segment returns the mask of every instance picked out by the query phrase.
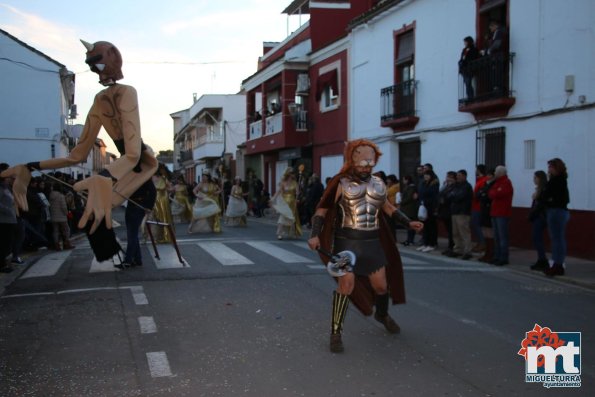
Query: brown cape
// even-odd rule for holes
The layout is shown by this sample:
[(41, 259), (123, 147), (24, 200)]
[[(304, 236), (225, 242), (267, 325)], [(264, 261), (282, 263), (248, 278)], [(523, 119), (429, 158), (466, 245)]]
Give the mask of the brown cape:
[[(386, 273), (389, 292), (392, 299), (393, 304), (401, 304), (406, 302), (405, 295), (403, 269), (401, 258), (397, 248), (388, 222), (384, 215), (380, 217), (380, 240), (386, 259)], [(334, 239), (334, 226), (338, 207), (335, 201), (336, 192), (341, 178), (347, 176), (343, 174), (337, 174), (329, 183), (317, 207), (327, 209), (322, 231), (319, 237), (322, 249), (331, 253)], [(355, 286), (350, 298), (354, 305), (366, 316), (373, 314), (373, 308), (375, 300), (375, 294), (367, 276), (356, 276), (355, 281)], [(328, 261), (328, 257), (323, 254), (318, 254), (325, 265)]]

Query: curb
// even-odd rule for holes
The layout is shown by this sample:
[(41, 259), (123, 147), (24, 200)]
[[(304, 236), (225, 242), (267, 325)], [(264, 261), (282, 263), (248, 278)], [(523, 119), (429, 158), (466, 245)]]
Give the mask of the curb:
[[(508, 270), (514, 273), (530, 277), (539, 280), (543, 280), (556, 283), (575, 286), (593, 291), (595, 291), (595, 284), (582, 281), (582, 280), (564, 275), (566, 276), (547, 277), (542, 272), (531, 270), (527, 264), (527, 271), (520, 268), (521, 265), (516, 265), (515, 264), (498, 267), (504, 270)], [(470, 263), (483, 264), (489, 267), (492, 266), (483, 262), (480, 262), (475, 259), (465, 260), (455, 258), (445, 257), (438, 252), (429, 254), (431, 257), (440, 258), (441, 261), (448, 263), (459, 264)], [(417, 251), (413, 248), (403, 247), (400, 243), (398, 248), (400, 252), (406, 253), (411, 256), (422, 257), (427, 257), (429, 253), (422, 253)]]

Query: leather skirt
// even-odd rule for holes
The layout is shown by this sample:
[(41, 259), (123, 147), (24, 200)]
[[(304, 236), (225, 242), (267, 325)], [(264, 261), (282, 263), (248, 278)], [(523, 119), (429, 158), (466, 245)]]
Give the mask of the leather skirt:
[(361, 230), (346, 228), (338, 228), (335, 232), (333, 251), (335, 254), (342, 251), (347, 250), (354, 252), (356, 256), (356, 262), (353, 270), (356, 275), (363, 276), (367, 276), (375, 272), (385, 266), (386, 262), (385, 254), (380, 242), (379, 235), (379, 230)]

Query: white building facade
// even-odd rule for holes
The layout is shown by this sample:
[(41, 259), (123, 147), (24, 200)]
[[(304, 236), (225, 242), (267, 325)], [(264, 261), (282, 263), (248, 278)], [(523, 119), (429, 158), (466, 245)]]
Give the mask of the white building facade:
[[(568, 228), (569, 253), (595, 258), (592, 237), (595, 230), (595, 186), (591, 182), (595, 158), (591, 155), (595, 150), (595, 53), (592, 49), (594, 41), (595, 2), (588, 0), (550, 1), (520, 0), (385, 0), (351, 24), (350, 73), (350, 106), (349, 125), (350, 139), (367, 138), (376, 141), (384, 153), (376, 169), (402, 176), (414, 173), (416, 164), (431, 163), (442, 181), (447, 170), (467, 169), (472, 183), (476, 164), (506, 165), (514, 188), (511, 244), (530, 245), (526, 215), (534, 189), (532, 176), (536, 170), (546, 170), (548, 160), (557, 157), (565, 161), (569, 174), (571, 221)], [(488, 23), (495, 19), (505, 32), (502, 63), (486, 57), (478, 62), (489, 60), (483, 76), (478, 70), (473, 77), (474, 98), (466, 92), (458, 67), (464, 37), (472, 36), (480, 49), (487, 45)], [(502, 75), (501, 83), (493, 83), (494, 70)]]
[(174, 122), (174, 170), (184, 175), (188, 183), (195, 181), (204, 172), (208, 172), (214, 176), (218, 176), (221, 164), (226, 171), (243, 178), (243, 167), (236, 171), (236, 166), (238, 147), (243, 145), (245, 141), (246, 121), (245, 113), (246, 103), (245, 94), (231, 94), (229, 95), (204, 95), (199, 98), (195, 97), (193, 105), (188, 109), (170, 114)]
[[(75, 83), (74, 74), (63, 65), (4, 31), (0, 29), (0, 71), (0, 161), (12, 165), (66, 156), (75, 143), (70, 131), (70, 120), (75, 117), (74, 98)], [(69, 168), (61, 170), (70, 173)]]

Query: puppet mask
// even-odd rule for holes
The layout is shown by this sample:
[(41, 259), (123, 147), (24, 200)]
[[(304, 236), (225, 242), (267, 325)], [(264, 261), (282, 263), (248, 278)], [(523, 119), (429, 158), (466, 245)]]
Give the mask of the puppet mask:
[(102, 85), (107, 86), (115, 84), (117, 80), (122, 79), (123, 75), (121, 70), (122, 64), (122, 58), (118, 49), (112, 44), (108, 42), (102, 41), (91, 44), (83, 40), (80, 40), (87, 49), (86, 58), (85, 62), (87, 63), (92, 71), (98, 74), (100, 79), (99, 81)]

